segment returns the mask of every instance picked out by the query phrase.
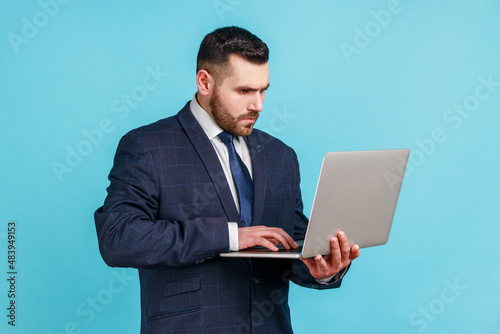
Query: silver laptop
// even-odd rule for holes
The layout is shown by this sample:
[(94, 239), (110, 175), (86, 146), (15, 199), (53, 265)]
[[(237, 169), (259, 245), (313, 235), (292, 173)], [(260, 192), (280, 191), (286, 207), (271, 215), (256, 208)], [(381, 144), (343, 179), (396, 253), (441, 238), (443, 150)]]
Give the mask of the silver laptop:
[(286, 250), (281, 247), (279, 251), (272, 251), (263, 247), (256, 247), (235, 252), (221, 253), (222, 257), (288, 258), (307, 258), (330, 253), (330, 239), (337, 235), (338, 230), (344, 231), (349, 241), (360, 246), (360, 248), (382, 245), (388, 241), (390, 231), (409, 155), (409, 149), (359, 151), (341, 152), (329, 152), (324, 157), (310, 218), (305, 238), (299, 245), (298, 249)]

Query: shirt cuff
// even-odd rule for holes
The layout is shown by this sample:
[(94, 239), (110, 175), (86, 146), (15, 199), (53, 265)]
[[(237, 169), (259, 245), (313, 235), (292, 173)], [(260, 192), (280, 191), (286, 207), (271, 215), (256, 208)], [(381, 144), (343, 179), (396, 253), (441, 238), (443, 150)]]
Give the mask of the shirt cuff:
[(330, 283), (330, 282), (335, 276), (336, 275), (332, 275), (332, 276), (327, 278), (321, 279), (316, 279), (317, 282), (321, 284), (326, 284)]
[(239, 249), (238, 236), (238, 223), (232, 222), (228, 222), (229, 236), (230, 251), (238, 251)]
[[(316, 279), (316, 281), (320, 284), (326, 285), (327, 284), (333, 283), (339, 280), (343, 279), (343, 278), (347, 271), (348, 267), (347, 267), (343, 269), (338, 273), (328, 278), (320, 279)], [(336, 280), (332, 282), (333, 278), (334, 279), (334, 278), (339, 275), (339, 276)]]

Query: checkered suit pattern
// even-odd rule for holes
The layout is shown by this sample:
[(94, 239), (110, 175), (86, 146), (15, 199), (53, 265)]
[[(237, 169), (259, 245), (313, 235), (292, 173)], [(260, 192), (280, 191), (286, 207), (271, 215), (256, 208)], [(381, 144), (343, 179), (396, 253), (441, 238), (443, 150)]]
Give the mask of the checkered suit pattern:
[[(334, 288), (340, 285), (340, 274), (328, 285), (319, 284), (310, 276), (306, 267), (299, 261), (233, 259), (221, 258), (216, 255), (229, 250), (228, 221), (239, 222), (239, 215), (218, 158), (210, 142), (190, 111), (188, 103), (177, 115), (131, 131), (121, 139), (109, 177), (110, 184), (104, 205), (94, 213), (100, 251), (105, 261), (109, 266), (138, 268), (141, 290), (141, 333), (292, 333), (288, 300), (289, 280), (307, 287), (321, 289)], [(254, 189), (253, 225), (279, 226), (294, 237), (304, 236), (308, 219), (303, 215), (298, 164), (295, 152), (281, 141), (255, 129), (247, 138), (252, 160)]]

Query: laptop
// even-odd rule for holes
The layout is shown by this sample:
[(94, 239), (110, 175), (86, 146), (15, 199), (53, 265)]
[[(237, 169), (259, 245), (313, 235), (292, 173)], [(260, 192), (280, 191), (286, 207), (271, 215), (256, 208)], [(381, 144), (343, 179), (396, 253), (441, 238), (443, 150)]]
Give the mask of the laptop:
[(304, 241), (297, 241), (299, 248), (290, 250), (279, 247), (280, 251), (272, 251), (263, 247), (256, 247), (233, 252), (221, 253), (220, 257), (278, 258), (285, 259), (314, 257), (319, 254), (324, 255), (330, 254), (330, 239), (337, 235), (338, 230), (344, 231), (349, 241), (353, 244), (357, 244), (362, 248), (386, 244), (388, 240), (409, 155), (409, 149), (387, 150), (328, 152), (324, 157), (316, 190), (309, 222)]

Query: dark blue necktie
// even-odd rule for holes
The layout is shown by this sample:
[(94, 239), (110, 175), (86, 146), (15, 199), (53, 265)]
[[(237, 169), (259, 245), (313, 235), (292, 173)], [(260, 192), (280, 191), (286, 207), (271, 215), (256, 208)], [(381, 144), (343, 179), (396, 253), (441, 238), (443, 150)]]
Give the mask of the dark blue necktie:
[(228, 151), (230, 166), (238, 193), (240, 208), (240, 217), (243, 226), (250, 226), (252, 222), (253, 194), (253, 183), (247, 168), (235, 150), (233, 142), (234, 135), (224, 131), (217, 136), (226, 144)]

